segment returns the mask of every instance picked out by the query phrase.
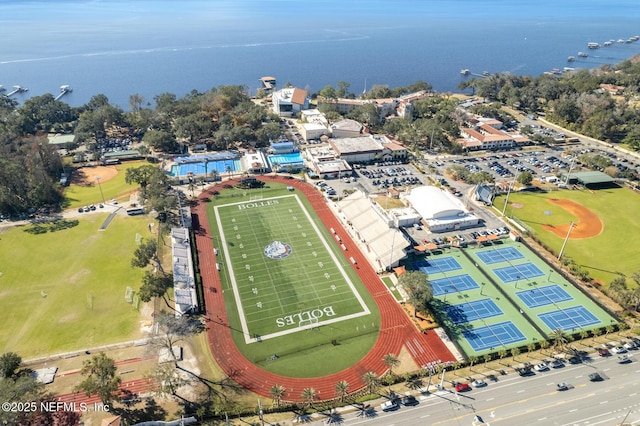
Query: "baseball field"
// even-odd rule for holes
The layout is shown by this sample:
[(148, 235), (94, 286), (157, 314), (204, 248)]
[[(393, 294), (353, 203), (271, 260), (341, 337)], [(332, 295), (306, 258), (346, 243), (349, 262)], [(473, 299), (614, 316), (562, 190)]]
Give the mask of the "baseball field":
[[(572, 230), (563, 255), (571, 258), (580, 266), (588, 271), (590, 276), (602, 283), (607, 284), (621, 274), (628, 276), (640, 270), (637, 259), (640, 255), (640, 246), (634, 243), (634, 231), (640, 228), (640, 218), (636, 213), (640, 207), (640, 196), (627, 188), (610, 188), (597, 190), (563, 190), (547, 192), (529, 192), (511, 193), (505, 212), (506, 216), (511, 217), (535, 233), (536, 237), (557, 255), (561, 248), (568, 231), (570, 222), (576, 224)], [(493, 202), (500, 211), (504, 206), (505, 196), (500, 196)]]

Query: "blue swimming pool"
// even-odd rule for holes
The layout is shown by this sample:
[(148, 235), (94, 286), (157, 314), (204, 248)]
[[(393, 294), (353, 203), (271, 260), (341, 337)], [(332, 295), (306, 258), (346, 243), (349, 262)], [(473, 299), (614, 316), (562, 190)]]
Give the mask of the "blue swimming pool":
[(298, 168), (304, 167), (304, 162), (300, 153), (290, 153), (288, 154), (281, 154), (269, 155), (268, 159), (272, 167), (277, 163), (278, 165), (278, 170), (284, 169), (288, 166), (292, 166)]

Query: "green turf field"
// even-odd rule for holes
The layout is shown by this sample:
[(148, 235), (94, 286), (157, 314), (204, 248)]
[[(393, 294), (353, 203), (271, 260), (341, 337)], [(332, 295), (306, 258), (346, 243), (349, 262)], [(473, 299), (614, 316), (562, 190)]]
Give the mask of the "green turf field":
[[(356, 362), (369, 350), (377, 338), (379, 323), (377, 308), (332, 234), (328, 232), (302, 194), (289, 191), (282, 185), (270, 183), (270, 187), (260, 191), (226, 190), (213, 200), (210, 219), (222, 277), (229, 317), (234, 326), (234, 340), (249, 359), (269, 370), (282, 374), (306, 377), (317, 376), (340, 370)], [(323, 363), (312, 362), (313, 359), (325, 359)], [(271, 354), (278, 354), (278, 359), (270, 359)]]
[(124, 298), (126, 287), (139, 288), (142, 271), (131, 267), (130, 260), (136, 245), (136, 234), (148, 236), (147, 224), (149, 219), (145, 217), (116, 217), (105, 231), (97, 231), (108, 214), (84, 214), (74, 226), (52, 232), (50, 224), (41, 226), (49, 232), (37, 234), (28, 231), (33, 229), (32, 225), (8, 228), (0, 232), (0, 308), (4, 317), (0, 331), (0, 352), (14, 351), (25, 359), (139, 338), (139, 314)]
[[(599, 216), (604, 226), (602, 233), (595, 237), (584, 239), (570, 239), (564, 253), (588, 271), (591, 277), (607, 284), (621, 273), (627, 276), (640, 270), (637, 260), (640, 256), (640, 246), (634, 243), (633, 230), (640, 229), (640, 217), (634, 213), (640, 210), (640, 196), (627, 188), (591, 190), (564, 190), (545, 193), (511, 193), (506, 211), (507, 216), (516, 218), (534, 231), (537, 238), (557, 254), (562, 246), (563, 239), (543, 229), (542, 224), (564, 224), (577, 219), (561, 208), (546, 201), (549, 198), (569, 199), (581, 204)], [(500, 208), (504, 205), (504, 196), (495, 198), (494, 205)]]

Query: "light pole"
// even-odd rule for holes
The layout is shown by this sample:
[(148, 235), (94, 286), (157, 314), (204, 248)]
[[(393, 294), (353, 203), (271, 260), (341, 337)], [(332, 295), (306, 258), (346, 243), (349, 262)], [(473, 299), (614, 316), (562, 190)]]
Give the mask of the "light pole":
[(550, 278), (552, 274), (553, 270), (551, 268), (549, 271), (548, 280), (547, 280), (549, 283), (550, 279)]
[(100, 179), (101, 181), (101, 177), (100, 176), (96, 176), (95, 178), (98, 183), (99, 188), (103, 202), (103, 205), (106, 204), (105, 200), (101, 186)]
[(568, 231), (561, 248), (558, 257), (558, 261), (560, 261), (564, 251), (572, 230), (575, 225), (574, 222), (570, 222)]
[(516, 282), (514, 288), (518, 288), (517, 287), (520, 277), (521, 276), (517, 275), (516, 280)]
[(486, 283), (482, 282), (481, 285), (480, 295), (483, 295), (483, 291), (485, 284)]

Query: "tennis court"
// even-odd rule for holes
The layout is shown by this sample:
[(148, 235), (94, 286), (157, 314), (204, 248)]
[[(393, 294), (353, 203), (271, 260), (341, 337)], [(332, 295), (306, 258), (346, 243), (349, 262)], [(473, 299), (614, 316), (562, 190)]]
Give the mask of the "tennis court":
[(428, 275), (431, 275), (439, 273), (443, 273), (462, 269), (461, 265), (452, 257), (448, 256), (449, 257), (437, 258), (423, 261), (415, 265), (420, 270)]
[(493, 271), (503, 282), (508, 283), (524, 279), (527, 279), (545, 275), (535, 264), (530, 262), (526, 263), (514, 265), (493, 269)]
[(517, 296), (530, 308), (534, 308), (551, 304), (562, 302), (574, 299), (566, 291), (556, 284), (546, 286), (517, 292)]
[(477, 300), (449, 306), (445, 308), (446, 313), (455, 324), (460, 324), (475, 321), (479, 319), (488, 318), (504, 314), (502, 311), (490, 298), (484, 298), (486, 299)]
[(561, 329), (566, 331), (573, 330), (592, 325), (602, 323), (596, 316), (591, 313), (583, 306), (576, 306), (570, 308), (562, 309), (546, 313), (539, 314), (538, 317), (552, 330)]
[(498, 263), (510, 261), (515, 260), (524, 259), (524, 255), (516, 248), (511, 246), (506, 247), (477, 252), (476, 255), (480, 258), (482, 262), (488, 265)]
[(466, 274), (465, 274), (431, 280), (434, 296), (439, 296), (450, 293), (454, 293), (467, 290), (479, 288), (478, 284), (473, 279), (470, 275)]
[(461, 333), (475, 351), (498, 348), (506, 345), (512, 343), (526, 340), (526, 338), (520, 330), (516, 327), (514, 323), (510, 321), (500, 323), (476, 328), (469, 330), (465, 330)]

